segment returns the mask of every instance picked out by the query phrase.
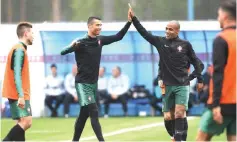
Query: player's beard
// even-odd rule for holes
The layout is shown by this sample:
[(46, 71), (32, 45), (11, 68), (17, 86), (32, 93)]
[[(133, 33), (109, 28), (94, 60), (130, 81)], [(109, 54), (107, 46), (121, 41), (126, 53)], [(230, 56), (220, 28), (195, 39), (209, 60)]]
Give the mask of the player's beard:
[(169, 39), (173, 39), (175, 36), (172, 34), (167, 34), (166, 32), (166, 38)]
[(29, 40), (31, 39), (27, 40), (28, 45), (32, 45), (33, 44), (33, 40)]
[(223, 28), (223, 22), (220, 21), (220, 28)]
[(94, 35), (96, 36), (100, 35), (101, 30), (97, 29), (95, 30), (94, 31)]

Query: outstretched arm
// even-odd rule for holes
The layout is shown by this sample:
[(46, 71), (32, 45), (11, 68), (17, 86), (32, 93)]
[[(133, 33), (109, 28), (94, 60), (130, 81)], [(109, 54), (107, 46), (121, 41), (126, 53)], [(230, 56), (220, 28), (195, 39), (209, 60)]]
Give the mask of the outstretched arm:
[(144, 39), (145, 39), (150, 43), (153, 45), (157, 44), (156, 43), (156, 41), (160, 41), (160, 38), (162, 38), (158, 36), (154, 36), (143, 27), (140, 22), (134, 14), (133, 10), (132, 9), (130, 5), (129, 7), (128, 14), (128, 18), (129, 16), (132, 20), (133, 24), (137, 30), (141, 35)]
[(132, 23), (128, 21), (126, 24), (117, 34), (109, 36), (100, 36), (101, 44), (103, 45), (107, 45), (120, 40), (122, 39), (128, 30), (131, 24)]
[(134, 16), (132, 19), (133, 23), (134, 26), (143, 38), (147, 40), (147, 41), (153, 45), (155, 45), (155, 38), (156, 40), (155, 36), (154, 36), (143, 27), (137, 18), (137, 17)]

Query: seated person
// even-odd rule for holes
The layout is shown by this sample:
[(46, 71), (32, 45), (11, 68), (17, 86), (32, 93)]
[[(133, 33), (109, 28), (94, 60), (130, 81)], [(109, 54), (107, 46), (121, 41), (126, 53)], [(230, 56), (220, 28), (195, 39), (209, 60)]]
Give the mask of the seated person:
[[(45, 101), (46, 106), (50, 109), (51, 113), (51, 117), (57, 117), (57, 110), (59, 106), (63, 101), (65, 96), (65, 92), (63, 86), (63, 77), (59, 76), (57, 73), (57, 66), (54, 64), (52, 64), (51, 67), (51, 75), (47, 76), (46, 81), (45, 88), (45, 92), (46, 96)], [(56, 102), (55, 107), (53, 107), (53, 103), (54, 99)]]
[(100, 104), (105, 102), (108, 98), (109, 96), (107, 90), (108, 84), (108, 80), (106, 76), (105, 78), (105, 67), (100, 67), (99, 71), (98, 86), (97, 92), (97, 96), (96, 101), (97, 99), (97, 104), (100, 110)]
[(115, 67), (114, 67), (112, 71), (112, 75), (109, 79), (108, 84), (108, 91), (109, 95), (108, 99), (105, 103), (105, 117), (108, 117), (109, 105), (110, 103), (115, 102), (121, 102), (123, 107), (124, 115), (127, 116), (127, 93), (129, 89), (129, 80), (128, 76), (121, 73), (121, 68), (117, 66)]
[[(155, 111), (160, 111), (162, 114), (162, 107), (157, 104), (158, 103), (162, 102), (162, 97), (157, 97), (157, 95), (155, 94), (149, 97), (150, 99), (150, 104)], [(165, 85), (164, 87), (163, 82), (159, 76), (161, 74), (159, 74), (157, 78), (156, 77), (153, 83), (154, 86), (157, 86), (161, 88), (161, 92), (162, 96), (165, 95)]]
[(78, 102), (78, 98), (75, 87), (75, 76), (76, 76), (78, 71), (77, 70), (77, 65), (73, 65), (72, 70), (72, 72), (68, 74), (67, 75), (64, 82), (65, 90), (66, 92), (64, 102), (64, 114), (67, 119), (69, 117), (68, 113), (69, 115), (69, 110), (71, 102), (72, 103), (76, 103)]
[(199, 98), (200, 103), (204, 103), (206, 105), (208, 99), (209, 93), (209, 84), (212, 74), (213, 70), (213, 66), (211, 65), (209, 65), (206, 72), (205, 72), (203, 76), (204, 80), (203, 84), (204, 84), (203, 90), (199, 92), (198, 96)]

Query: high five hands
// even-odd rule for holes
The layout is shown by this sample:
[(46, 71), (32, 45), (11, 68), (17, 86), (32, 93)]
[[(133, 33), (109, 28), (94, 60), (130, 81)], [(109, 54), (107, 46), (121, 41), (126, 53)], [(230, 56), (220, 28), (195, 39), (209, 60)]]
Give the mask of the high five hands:
[(128, 21), (131, 22), (133, 17), (134, 17), (134, 13), (130, 4), (129, 2), (128, 4), (128, 8), (129, 6), (128, 13)]

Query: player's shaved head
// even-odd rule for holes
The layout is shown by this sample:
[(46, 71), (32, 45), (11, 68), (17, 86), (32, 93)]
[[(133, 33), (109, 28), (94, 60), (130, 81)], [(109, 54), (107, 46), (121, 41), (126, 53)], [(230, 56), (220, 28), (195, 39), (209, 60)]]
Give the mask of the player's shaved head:
[(179, 30), (180, 29), (180, 25), (178, 21), (174, 20), (173, 20), (168, 23), (174, 25), (175, 28)]
[(180, 25), (178, 21), (173, 20), (169, 22), (166, 27), (166, 38), (168, 39), (172, 39), (177, 37), (179, 33), (180, 29)]

